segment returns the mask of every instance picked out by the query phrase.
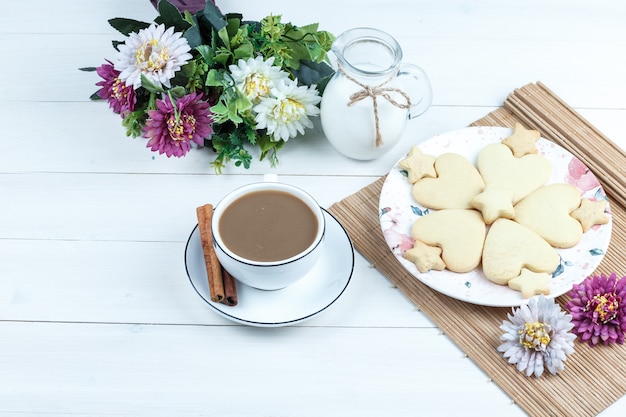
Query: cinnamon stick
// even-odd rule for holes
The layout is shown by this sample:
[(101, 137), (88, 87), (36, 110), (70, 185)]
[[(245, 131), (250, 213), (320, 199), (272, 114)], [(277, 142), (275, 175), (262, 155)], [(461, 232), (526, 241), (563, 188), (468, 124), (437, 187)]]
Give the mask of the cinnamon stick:
[(224, 300), (221, 302), (230, 306), (236, 306), (238, 302), (236, 286), (235, 280), (232, 276), (228, 271), (222, 267), (222, 277), (225, 295)]
[(212, 239), (211, 223), (213, 212), (213, 207), (210, 203), (196, 208), (198, 221), (198, 225), (207, 273), (211, 301), (216, 302), (222, 302), (225, 297), (224, 287), (222, 273), (222, 269), (214, 249)]

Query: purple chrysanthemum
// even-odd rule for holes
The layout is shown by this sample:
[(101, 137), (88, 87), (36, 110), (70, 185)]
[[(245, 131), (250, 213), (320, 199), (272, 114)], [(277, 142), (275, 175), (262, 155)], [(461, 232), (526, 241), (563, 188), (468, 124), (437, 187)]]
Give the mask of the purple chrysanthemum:
[(176, 100), (174, 105), (169, 96), (156, 102), (157, 109), (148, 111), (149, 117), (144, 128), (144, 137), (149, 138), (147, 145), (153, 151), (157, 151), (161, 154), (165, 153), (169, 157), (174, 156), (179, 157), (183, 156), (190, 150), (192, 141), (199, 145), (204, 145), (204, 140), (212, 135), (212, 121), (209, 103), (202, 100), (202, 94), (192, 93)]
[[(188, 11), (193, 14), (205, 8), (206, 0), (169, 0), (169, 2), (177, 8), (181, 12)], [(158, 0), (151, 0), (151, 2), (155, 8), (158, 8)], [(210, 1), (213, 3), (215, 1)]]
[(120, 72), (116, 70), (111, 62), (107, 60), (108, 63), (96, 68), (96, 72), (103, 80), (95, 84), (102, 87), (97, 93), (101, 98), (108, 101), (110, 107), (115, 113), (119, 114), (123, 117), (134, 111), (136, 103), (136, 95), (132, 86), (128, 86), (119, 78)]
[(592, 346), (601, 343), (607, 345), (613, 343), (623, 344), (626, 330), (626, 276), (619, 279), (613, 272), (610, 276), (600, 275), (589, 277), (580, 284), (575, 284), (568, 294), (572, 299), (565, 304), (573, 317), (574, 332), (585, 342)]

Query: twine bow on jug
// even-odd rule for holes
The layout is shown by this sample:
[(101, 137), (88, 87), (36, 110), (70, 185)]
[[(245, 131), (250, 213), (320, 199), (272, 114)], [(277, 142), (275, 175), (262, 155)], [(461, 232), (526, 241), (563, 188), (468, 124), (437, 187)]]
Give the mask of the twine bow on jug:
[[(346, 105), (351, 106), (360, 101), (370, 97), (372, 98), (375, 121), (375, 129), (376, 133), (375, 144), (378, 147), (384, 144), (380, 130), (380, 126), (378, 108), (377, 97), (381, 96), (394, 106), (403, 109), (409, 109), (411, 106), (411, 100), (408, 94), (399, 88), (389, 87), (383, 87), (396, 77), (397, 70), (391, 77), (382, 83), (376, 86), (370, 86), (360, 82), (346, 73), (340, 64), (338, 66), (339, 71), (348, 79), (363, 88), (350, 96), (350, 100)], [(406, 103), (400, 103), (393, 99), (389, 93), (390, 92), (395, 92), (400, 94), (406, 101)]]

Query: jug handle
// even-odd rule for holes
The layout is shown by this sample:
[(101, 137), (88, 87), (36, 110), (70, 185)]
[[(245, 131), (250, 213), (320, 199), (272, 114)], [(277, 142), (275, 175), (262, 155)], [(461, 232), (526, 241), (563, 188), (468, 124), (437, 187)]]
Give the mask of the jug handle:
[(431, 84), (427, 75), (424, 70), (414, 64), (402, 63), (399, 68), (398, 77), (400, 79), (406, 77), (412, 78), (411, 87), (407, 92), (411, 98), (411, 106), (408, 113), (408, 118), (411, 119), (419, 116), (425, 112), (431, 105), (433, 96)]

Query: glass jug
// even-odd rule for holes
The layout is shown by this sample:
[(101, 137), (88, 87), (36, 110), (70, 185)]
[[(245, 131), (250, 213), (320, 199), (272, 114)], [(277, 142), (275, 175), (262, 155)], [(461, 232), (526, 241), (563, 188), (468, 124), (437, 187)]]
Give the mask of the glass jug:
[(361, 160), (375, 159), (389, 150), (401, 139), (407, 120), (418, 116), (427, 110), (432, 100), (432, 90), (426, 73), (420, 68), (411, 64), (402, 63), (402, 51), (397, 41), (387, 33), (373, 28), (356, 28), (346, 31), (337, 37), (332, 46), (332, 50), (337, 59), (337, 71), (326, 86), (322, 98), (320, 119), (325, 136), (338, 151), (348, 157)]

